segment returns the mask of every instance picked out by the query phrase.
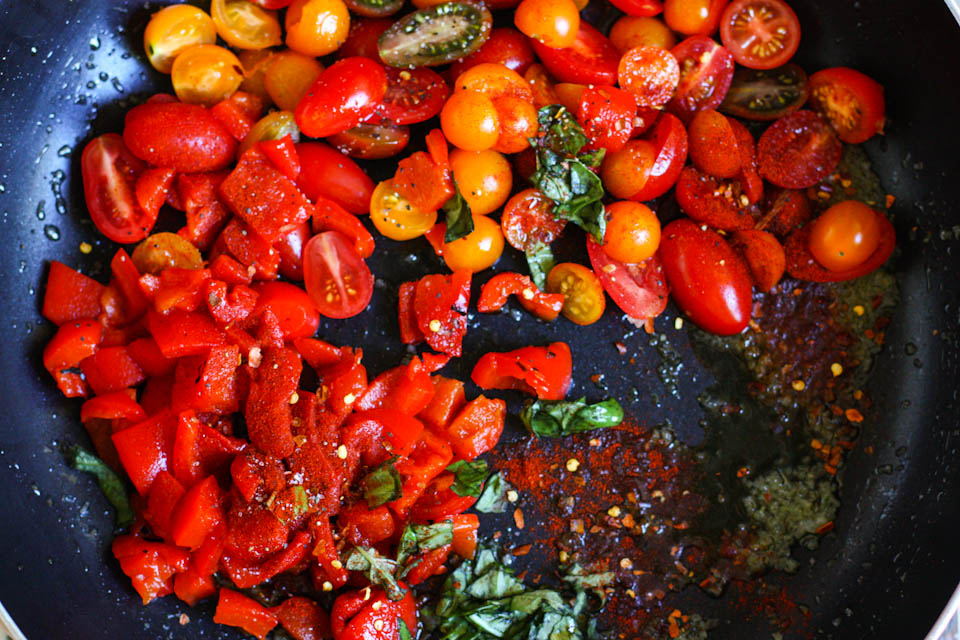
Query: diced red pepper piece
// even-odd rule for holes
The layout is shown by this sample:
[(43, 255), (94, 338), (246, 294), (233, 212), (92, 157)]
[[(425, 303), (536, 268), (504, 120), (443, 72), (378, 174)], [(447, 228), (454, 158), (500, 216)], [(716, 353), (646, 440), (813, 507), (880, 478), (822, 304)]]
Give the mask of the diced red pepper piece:
[(415, 208), (425, 212), (436, 211), (455, 193), (449, 167), (438, 165), (427, 152), (418, 151), (399, 161), (397, 170), (392, 180), (395, 191)]
[(123, 419), (134, 422), (142, 421), (146, 416), (145, 412), (135, 399), (136, 395), (132, 389), (125, 389), (94, 397), (84, 402), (81, 408), (81, 421), (86, 422), (91, 419)]
[(176, 176), (176, 169), (170, 168), (151, 168), (146, 170), (137, 177), (135, 184), (134, 191), (137, 202), (142, 210), (149, 215), (151, 220), (155, 220), (161, 208), (165, 201)]
[(178, 176), (175, 190), (181, 209), (185, 212), (186, 225), (177, 233), (202, 251), (208, 250), (231, 216), (229, 211), (219, 197), (219, 186), (227, 175), (226, 171), (209, 173), (185, 174)]
[(353, 423), (363, 421), (374, 421), (382, 425), (382, 433), (383, 439), (387, 444), (387, 451), (393, 455), (404, 456), (409, 455), (424, 429), (423, 423), (408, 415), (389, 408), (381, 408), (355, 412), (349, 417), (348, 422)]
[(460, 457), (466, 460), (471, 460), (494, 447), (502, 434), (506, 412), (506, 403), (500, 399), (489, 399), (482, 395), (468, 403), (453, 420), (447, 428), (447, 435), (454, 452)]
[(170, 464), (170, 468), (173, 475), (185, 488), (191, 488), (204, 477), (199, 454), (199, 441), (200, 423), (193, 411), (184, 411), (179, 415)]
[[(348, 581), (349, 573), (341, 561), (333, 536), (331, 524), (328, 516), (323, 514), (312, 517), (308, 526), (313, 535), (314, 545), (312, 552), (321, 570), (323, 579), (330, 582), (334, 589), (341, 587)], [(317, 585), (318, 590), (322, 588), (322, 580), (321, 585)]]
[(176, 596), (181, 600), (191, 606), (196, 606), (200, 601), (213, 596), (217, 593), (216, 583), (211, 575), (201, 575), (197, 573), (191, 568), (185, 572), (174, 575), (174, 584), (173, 589)]
[(504, 353), (491, 352), (480, 357), (471, 374), (472, 379), (481, 389), (517, 389), (546, 400), (560, 400), (564, 398), (570, 386), (572, 377), (572, 360), (570, 350), (566, 343), (558, 342), (545, 347), (530, 346)]
[(408, 571), (405, 578), (408, 584), (412, 586), (418, 585), (433, 576), (445, 572), (445, 563), (449, 556), (452, 550), (452, 544), (448, 544), (437, 548), (429, 550), (412, 559)]
[(479, 517), (473, 513), (462, 513), (453, 516), (453, 535), (452, 548), (453, 552), (464, 558), (469, 559), (474, 557), (477, 546), (477, 541), (479, 525)]
[(127, 345), (127, 350), (130, 356), (148, 377), (161, 376), (172, 372), (176, 363), (175, 359), (165, 357), (152, 337), (148, 337), (135, 339)]
[[(427, 490), (428, 486), (453, 460), (453, 452), (447, 441), (426, 428), (422, 433), (419, 441), (408, 458), (399, 460), (394, 466), (403, 479), (401, 498), (387, 504), (400, 518), (405, 519), (414, 505)], [(468, 508), (471, 502), (463, 508)]]
[(386, 371), (373, 380), (355, 405), (355, 410), (362, 411), (384, 407), (396, 412), (410, 416), (416, 415), (428, 405), (432, 399), (434, 391), (431, 377), (420, 358), (415, 356), (408, 365), (395, 367)]
[(230, 589), (220, 588), (219, 598), (214, 617), (215, 622), (231, 626), (238, 627), (262, 640), (265, 640), (266, 636), (278, 623), (278, 618), (272, 611), (250, 598)]
[(416, 344), (425, 340), (425, 337), (418, 325), (414, 305), (416, 286), (416, 282), (406, 282), (400, 285), (398, 292), (398, 315), (401, 340), (403, 344)]
[(102, 310), (100, 299), (105, 287), (95, 280), (57, 261), (51, 261), (44, 296), (42, 311), (43, 316), (58, 326), (70, 321), (96, 318)]
[(292, 418), (290, 404), (290, 399), (297, 390), (302, 367), (299, 356), (294, 350), (283, 348), (270, 348), (265, 350), (261, 364), (251, 385), (245, 412), (250, 440), (254, 446), (266, 453), (281, 458), (287, 457), (293, 452), (295, 445), (290, 427)]
[(170, 528), (172, 515), (177, 504), (187, 491), (168, 471), (160, 471), (152, 483), (147, 498), (147, 509), (143, 515), (157, 535), (166, 540), (170, 540)]
[(543, 320), (552, 321), (557, 318), (563, 306), (565, 296), (561, 293), (546, 293), (539, 290), (529, 277), (518, 273), (509, 272), (497, 274), (483, 285), (477, 305), (478, 311), (485, 313), (499, 311), (506, 303), (510, 295), (515, 295), (522, 306), (530, 312)]
[(211, 533), (224, 519), (220, 503), (221, 499), (221, 491), (215, 477), (210, 476), (189, 489), (177, 505), (171, 518), (170, 530), (173, 541), (177, 546), (186, 547), (192, 550), (199, 548)]
[(282, 174), (292, 181), (296, 180), (300, 172), (301, 168), (299, 157), (291, 135), (289, 134), (278, 140), (264, 140), (259, 143), (260, 149), (264, 154)]
[(249, 110), (236, 101), (231, 96), (210, 107), (210, 112), (227, 130), (237, 142), (242, 142), (256, 122), (257, 117)]
[(311, 338), (298, 338), (293, 341), (296, 349), (304, 359), (318, 374), (328, 367), (339, 362), (341, 358), (341, 349), (329, 343), (322, 340)]
[[(252, 279), (272, 280), (277, 278), (280, 258), (278, 252), (265, 240), (261, 237), (240, 218), (233, 218), (222, 231), (218, 244), (222, 240), (225, 249), (242, 264), (249, 268), (253, 267)], [(215, 244), (214, 250), (218, 249)]]
[(423, 236), (428, 242), (438, 257), (443, 257), (445, 250), (446, 223), (441, 221), (435, 224), (426, 231)]
[(462, 340), (467, 328), (466, 316), (470, 295), (471, 273), (464, 271), (457, 271), (449, 276), (438, 274), (424, 276), (416, 284), (414, 303), (418, 327), (423, 334), (428, 345), (435, 350), (458, 358), (462, 351)]
[(327, 612), (317, 602), (302, 596), (294, 596), (288, 598), (278, 606), (272, 609), (277, 615), (280, 625), (296, 640), (322, 640), (333, 637)]
[(178, 309), (188, 311), (194, 311), (203, 304), (205, 285), (212, 278), (208, 269), (185, 269), (174, 267), (168, 267), (161, 272), (159, 279), (159, 286), (154, 295), (153, 302), (155, 310), (161, 313), (165, 313), (173, 309)]
[(93, 320), (78, 320), (62, 325), (43, 351), (43, 365), (56, 381), (59, 388), (66, 397), (87, 397), (88, 387), (79, 370), (79, 363), (96, 352), (101, 341), (102, 329), (100, 323)]
[(373, 236), (360, 221), (358, 217), (348, 211), (332, 200), (319, 196), (315, 204), (312, 219), (312, 229), (314, 233), (331, 230), (337, 231), (343, 234), (352, 241), (354, 247), (361, 258), (366, 258), (373, 254), (375, 243)]
[(437, 430), (444, 430), (452, 419), (466, 403), (463, 381), (437, 375), (432, 378), (435, 392), (430, 404), (416, 415), (427, 426)]
[(166, 357), (173, 358), (207, 353), (210, 348), (224, 344), (226, 340), (224, 335), (205, 314), (174, 310), (164, 315), (152, 310), (148, 314), (147, 325), (162, 354)]
[(362, 358), (362, 350), (348, 347), (341, 347), (341, 359), (338, 364), (329, 368), (321, 373), (321, 381), (326, 393), (326, 407), (336, 415), (342, 417), (352, 411), (354, 403), (362, 396), (367, 386), (367, 375), (365, 367), (361, 364)]
[(434, 522), (447, 520), (467, 510), (477, 501), (476, 497), (468, 495), (461, 496), (452, 491), (451, 487), (456, 479), (453, 473), (442, 473), (431, 481), (429, 485), (413, 506), (410, 515), (412, 520), (419, 522)]
[(145, 375), (125, 347), (109, 347), (99, 349), (93, 354), (80, 362), (80, 368), (87, 382), (97, 395), (106, 394), (135, 386), (145, 379)]
[(140, 288), (139, 279), (141, 275), (125, 250), (119, 249), (111, 261), (111, 269), (113, 276), (111, 284), (115, 286), (120, 295), (123, 311), (121, 324), (132, 322), (142, 316), (148, 308), (148, 301)]
[(390, 510), (385, 506), (381, 506), (371, 509), (362, 500), (341, 510), (338, 516), (338, 525), (344, 538), (349, 542), (357, 546), (369, 546), (390, 538), (394, 533), (396, 524)]
[(189, 553), (185, 550), (164, 543), (147, 542), (135, 535), (121, 535), (113, 540), (112, 550), (120, 565), (123, 572), (130, 578), (135, 589), (146, 605), (154, 599), (171, 593), (173, 589), (172, 578), (174, 574), (187, 570), (189, 563)]
[(140, 396), (140, 403), (144, 410), (148, 416), (155, 415), (169, 408), (171, 403), (171, 396), (173, 381), (173, 376), (169, 374), (149, 378), (144, 386)]
[[(400, 620), (402, 620), (409, 631), (416, 629), (418, 625), (416, 602), (412, 593), (403, 582), (398, 582), (400, 589), (405, 590), (406, 595), (398, 602), (390, 601), (380, 587), (346, 592), (338, 596), (331, 611), (330, 621), (334, 638), (344, 639), (357, 638), (369, 638), (369, 640), (391, 640), (399, 637)], [(368, 637), (368, 629), (378, 630), (372, 637)]]
[(242, 284), (235, 285), (228, 289), (227, 283), (217, 280), (211, 280), (206, 285), (204, 295), (208, 311), (217, 323), (223, 326), (232, 325), (243, 322), (253, 313), (259, 296), (254, 290), (247, 286)]
[(224, 345), (211, 348), (207, 357), (202, 356), (183, 358), (178, 361), (174, 379), (173, 402), (175, 410), (193, 409), (199, 412), (227, 415), (239, 410), (241, 391), (237, 369), (240, 365), (240, 349), (235, 345)]
[(284, 572), (296, 569), (308, 557), (312, 544), (312, 536), (308, 531), (300, 530), (295, 533), (292, 539), (284, 549), (270, 558), (262, 565), (261, 572), (262, 580), (268, 580)]
[(128, 476), (140, 495), (146, 495), (157, 474), (165, 470), (169, 471), (169, 461), (171, 457), (177, 426), (176, 416), (168, 413), (163, 413), (113, 434), (112, 439)]
[(94, 447), (96, 453), (106, 464), (119, 473), (124, 471), (115, 447), (111, 438), (113, 433), (116, 431), (113, 426), (115, 422), (109, 419), (97, 418), (92, 418), (85, 421), (83, 425), (89, 436)]
[(237, 284), (249, 285), (252, 280), (247, 268), (228, 255), (222, 254), (214, 259), (210, 265), (210, 270), (213, 278), (223, 281), (229, 285), (239, 285)]

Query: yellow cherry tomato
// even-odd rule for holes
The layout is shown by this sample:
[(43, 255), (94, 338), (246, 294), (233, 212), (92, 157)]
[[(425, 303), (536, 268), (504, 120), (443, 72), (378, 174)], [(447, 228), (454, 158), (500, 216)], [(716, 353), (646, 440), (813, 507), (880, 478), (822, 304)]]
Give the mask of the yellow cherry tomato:
[(656, 251), (660, 243), (661, 227), (656, 214), (648, 207), (642, 203), (630, 201), (619, 201), (606, 206), (607, 222), (603, 247), (606, 253), (616, 260), (626, 263), (639, 263), (652, 256)]
[(294, 114), (288, 111), (272, 111), (260, 119), (251, 129), (238, 148), (238, 157), (259, 142), (266, 140), (279, 140), (289, 134), (295, 143), (300, 140), (300, 131), (295, 121)]
[(183, 102), (203, 104), (210, 106), (232, 95), (239, 87), (243, 80), (242, 65), (236, 56), (229, 50), (216, 45), (195, 45), (180, 53), (175, 60), (171, 72), (172, 83), (177, 97)]
[(575, 42), (580, 23), (579, 9), (573, 0), (522, 0), (516, 9), (514, 16), (514, 23), (517, 29), (529, 37), (538, 40), (546, 46), (553, 48), (564, 48), (572, 46)]
[(453, 176), (461, 193), (468, 204), (472, 213), (480, 215), (486, 215), (501, 207), (509, 197), (512, 187), (512, 169), (508, 160), (501, 154), (493, 150), (486, 150), (473, 152), (453, 149), (449, 157)]
[(422, 212), (397, 193), (389, 180), (379, 183), (372, 194), (370, 206), (370, 218), (374, 225), (381, 234), (390, 239), (399, 241), (408, 240), (421, 236), (435, 224), (437, 219), (437, 211)]
[(237, 48), (257, 50), (281, 44), (282, 40), (281, 26), (276, 12), (264, 9), (246, 0), (211, 0), (211, 14), (219, 35), (230, 45)]
[(287, 46), (296, 51), (309, 56), (320, 57), (336, 51), (346, 39), (350, 28), (350, 18), (348, 9), (342, 0), (295, 0), (287, 9), (285, 24), (287, 32), (286, 41)]
[(323, 70), (323, 66), (314, 58), (291, 50), (286, 50), (273, 55), (266, 66), (264, 81), (265, 88), (272, 101), (281, 109), (289, 111), (294, 111), (301, 98), (305, 95), (313, 83)]
[(274, 51), (267, 49), (259, 50), (241, 50), (236, 54), (241, 62), (244, 78), (239, 89), (255, 95), (264, 100), (265, 104), (269, 105), (271, 99), (265, 85), (267, 69), (271, 58), (276, 55)]
[(631, 49), (640, 46), (653, 46), (665, 49), (671, 49), (676, 43), (676, 36), (662, 20), (652, 17), (622, 16), (612, 27), (609, 36), (610, 41), (618, 51), (622, 54)]
[(553, 267), (547, 277), (546, 290), (552, 293), (562, 293), (565, 297), (564, 304), (561, 312), (566, 318), (579, 325), (589, 325), (600, 319), (605, 309), (605, 296), (603, 287), (599, 280), (592, 270), (582, 265), (575, 263), (560, 263)]
[(191, 46), (201, 44), (212, 44), (216, 42), (217, 32), (214, 22), (208, 14), (199, 8), (184, 4), (168, 6), (153, 14), (144, 32), (144, 48), (149, 61), (154, 68), (163, 73), (170, 73), (174, 61), (178, 54)]
[(166, 268), (173, 267), (184, 269), (197, 270), (203, 268), (203, 258), (198, 249), (188, 241), (175, 233), (161, 232), (149, 236), (138, 245), (131, 254), (131, 259), (141, 274), (146, 273), (158, 275)]
[(443, 251), (443, 257), (446, 264), (452, 271), (465, 270), (472, 272), (478, 272), (488, 268), (495, 264), (502, 254), (504, 247), (504, 238), (499, 223), (485, 216), (473, 214), (474, 230), (467, 235), (453, 242), (444, 244)]

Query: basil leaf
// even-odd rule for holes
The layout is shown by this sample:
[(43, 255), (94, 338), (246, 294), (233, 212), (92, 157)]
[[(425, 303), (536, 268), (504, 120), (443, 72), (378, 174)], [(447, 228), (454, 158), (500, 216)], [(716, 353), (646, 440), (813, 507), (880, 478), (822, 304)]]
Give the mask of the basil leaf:
[(390, 600), (399, 601), (406, 595), (406, 590), (399, 585), (395, 577), (398, 567), (397, 562), (392, 559), (381, 556), (375, 549), (362, 547), (353, 547), (344, 560), (344, 566), (351, 571), (362, 572), (372, 584), (382, 587)]
[(613, 584), (615, 577), (614, 572), (604, 572), (589, 574), (585, 570), (581, 565), (575, 564), (562, 579), (569, 584), (577, 591), (593, 591), (603, 602), (607, 596), (602, 588)]
[(587, 144), (588, 139), (580, 125), (572, 114), (562, 105), (555, 104), (542, 107), (538, 112), (538, 121), (541, 138), (537, 139), (538, 146), (550, 149), (558, 153), (574, 156)]
[(546, 437), (556, 437), (619, 425), (624, 417), (623, 409), (615, 399), (611, 398), (595, 404), (587, 404), (584, 398), (574, 401), (550, 401), (538, 400), (528, 404), (521, 410), (520, 419), (530, 432), (537, 436)]
[(408, 525), (404, 530), (401, 536), (396, 563), (401, 569), (399, 576), (404, 577), (416, 563), (410, 563), (410, 559), (418, 554), (445, 546), (453, 542), (453, 522), (449, 520), (429, 525)]
[(398, 617), (398, 630), (399, 640), (414, 640), (410, 630), (407, 626), (405, 621), (402, 617)]
[(502, 472), (497, 472), (488, 479), (484, 488), (478, 500), (474, 505), (474, 508), (481, 513), (503, 513), (508, 510), (509, 504), (506, 498), (507, 491), (514, 488), (503, 478)]
[(471, 462), (461, 460), (449, 466), (445, 470), (455, 473), (455, 481), (450, 488), (453, 492), (459, 496), (466, 496), (479, 497), (482, 491), (484, 482), (488, 474), (488, 465), (486, 460), (478, 460)]
[(69, 465), (76, 470), (90, 474), (95, 477), (102, 492), (116, 511), (117, 525), (122, 528), (130, 526), (134, 520), (134, 514), (130, 504), (126, 488), (121, 477), (102, 460), (80, 446), (74, 446), (68, 450), (66, 456)]
[(373, 509), (387, 503), (400, 498), (402, 494), (402, 479), (393, 465), (399, 458), (394, 456), (374, 469), (365, 476), (361, 482), (364, 498), (369, 508)]
[(445, 214), (446, 231), (443, 241), (450, 243), (467, 235), (475, 229), (469, 205), (463, 196), (454, 179), (454, 186), (455, 192), (442, 207)]
[(542, 291), (546, 290), (546, 282), (547, 276), (556, 263), (549, 244), (538, 243), (525, 251), (525, 255), (528, 265), (532, 281)]

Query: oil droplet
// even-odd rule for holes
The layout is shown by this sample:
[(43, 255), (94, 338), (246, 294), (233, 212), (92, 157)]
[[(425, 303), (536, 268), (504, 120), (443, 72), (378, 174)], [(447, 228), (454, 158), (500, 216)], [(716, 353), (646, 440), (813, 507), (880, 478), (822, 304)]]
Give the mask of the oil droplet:
[(24, 260), (20, 260), (19, 263), (18, 268), (18, 272), (21, 273), (25, 273), (27, 265), (26, 261)]
[(98, 75), (100, 81), (105, 82), (109, 80), (109, 75), (105, 72), (101, 71)]
[(92, 50), (96, 50), (100, 48), (101, 42), (98, 36), (94, 36), (89, 40), (89, 45)]
[(47, 238), (52, 241), (60, 241), (61, 233), (59, 229), (56, 225), (49, 224), (44, 226), (44, 233)]
[(48, 151), (49, 147), (49, 144), (45, 144), (40, 151), (35, 160), (35, 164), (39, 164), (44, 154)]
[(0, 183), (0, 193), (5, 193), (6, 191), (6, 187), (4, 183)]
[(72, 153), (72, 148), (68, 145), (63, 145), (57, 152), (58, 156), (63, 157), (69, 157)]
[(120, 93), (124, 93), (124, 88), (119, 78), (115, 77), (110, 81), (115, 90)]
[(45, 200), (41, 200), (38, 204), (36, 210), (36, 216), (38, 220), (44, 220), (46, 216), (45, 211)]

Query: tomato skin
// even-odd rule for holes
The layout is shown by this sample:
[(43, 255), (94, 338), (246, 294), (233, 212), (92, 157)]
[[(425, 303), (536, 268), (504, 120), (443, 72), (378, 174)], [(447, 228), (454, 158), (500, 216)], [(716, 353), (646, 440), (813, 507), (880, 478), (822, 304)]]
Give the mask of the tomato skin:
[(676, 58), (670, 52), (658, 47), (650, 46), (640, 46), (625, 52), (621, 58), (618, 69), (618, 81), (620, 86), (634, 95), (638, 106), (645, 107), (659, 107), (667, 103), (672, 97), (680, 79), (680, 69)]
[(524, 34), (548, 47), (555, 48), (562, 48), (571, 46), (575, 41), (580, 23), (579, 10), (572, 0), (522, 0), (514, 13), (514, 24)]
[(497, 262), (502, 254), (504, 246), (504, 238), (499, 225), (496, 221), (485, 216), (473, 214), (474, 231), (450, 243), (445, 243), (443, 249), (444, 262), (451, 271), (461, 271), (477, 272), (485, 270)]
[(125, 143), (133, 154), (157, 167), (168, 167), (184, 173), (210, 172), (226, 168), (233, 162), (236, 153), (237, 142), (225, 127), (205, 108), (199, 105), (173, 102), (161, 103), (153, 102), (139, 105), (128, 111), (125, 117), (123, 137)]
[(720, 33), (722, 42), (739, 64), (752, 69), (771, 69), (785, 64), (792, 58), (800, 43), (801, 33), (799, 20), (789, 5), (781, 0), (734, 0), (724, 11), (720, 20)]
[(449, 156), (453, 177), (464, 198), (468, 203), (473, 214), (486, 215), (501, 207), (509, 196), (513, 182), (511, 166), (503, 155), (493, 150), (470, 152), (454, 149)]
[(328, 142), (342, 153), (354, 158), (373, 160), (395, 156), (406, 148), (410, 140), (410, 129), (406, 126), (379, 124), (363, 123), (358, 126), (327, 138)]
[(324, 137), (341, 132), (356, 126), (375, 113), (387, 91), (387, 76), (382, 64), (362, 56), (339, 60), (321, 73), (308, 92), (296, 107), (295, 119), (302, 132), (311, 137)]
[[(373, 586), (370, 591), (364, 590), (348, 591), (339, 595), (333, 605), (330, 616), (330, 623), (334, 640), (393, 640), (399, 637), (399, 621), (401, 618), (411, 633), (416, 633), (418, 623), (417, 610), (413, 596), (409, 589), (402, 600), (395, 602), (388, 599), (382, 589)], [(406, 585), (399, 583), (402, 588), (406, 589)]]
[(252, 288), (258, 293), (257, 305), (252, 314), (257, 315), (266, 309), (270, 309), (277, 318), (285, 339), (310, 337), (315, 334), (319, 324), (319, 314), (316, 310), (308, 294), (300, 287), (284, 282), (275, 281), (255, 283)]
[(619, 19), (612, 27), (608, 37), (621, 54), (626, 52), (638, 46), (654, 46), (669, 50), (676, 44), (676, 37), (670, 29), (659, 18), (645, 17), (635, 17), (627, 15)]
[(613, 5), (625, 13), (629, 16), (640, 17), (650, 17), (655, 16), (663, 12), (664, 6), (662, 0), (609, 0)]
[(680, 79), (675, 95), (668, 105), (668, 110), (678, 116), (685, 122), (689, 122), (695, 112), (704, 109), (715, 108), (723, 101), (732, 81), (734, 70), (734, 60), (729, 51), (708, 37), (701, 35), (694, 35), (682, 41), (671, 50), (680, 65)]
[(669, 27), (679, 33), (686, 35), (700, 35), (709, 36), (717, 30), (723, 11), (730, 0), (665, 0), (664, 13), (663, 17)]
[(857, 267), (873, 254), (879, 244), (880, 232), (877, 214), (874, 210), (859, 201), (851, 200), (835, 204), (826, 210), (811, 223), (809, 232), (810, 244), (810, 251), (819, 264), (833, 271), (844, 271)]
[(727, 118), (715, 110), (707, 109), (696, 113), (689, 126), (690, 159), (698, 169), (716, 178), (731, 178), (738, 174), (741, 168), (741, 159), (737, 138), (731, 125)]
[(351, 317), (363, 311), (369, 303), (373, 293), (373, 275), (346, 236), (336, 231), (326, 231), (313, 237), (304, 248), (303, 257), (306, 289), (318, 311), (324, 316), (339, 319)]
[(852, 144), (862, 143), (877, 133), (883, 134), (885, 119), (885, 103), (883, 89), (881, 85), (861, 72), (845, 67), (835, 67), (816, 72), (810, 78), (810, 103), (812, 108), (826, 118), (832, 125), (841, 141)]
[(610, 41), (601, 32), (582, 20), (574, 43), (569, 47), (561, 49), (554, 49), (546, 46), (534, 39), (529, 40), (535, 52), (549, 72), (559, 81), (582, 84), (611, 85), (616, 84), (620, 54)]
[(660, 259), (657, 254), (638, 264), (626, 264), (613, 259), (603, 249), (589, 234), (587, 240), (587, 250), (591, 265), (605, 291), (619, 308), (630, 317), (641, 323), (650, 322), (664, 311), (668, 302), (669, 290)]
[(548, 274), (546, 282), (546, 290), (551, 293), (562, 293), (565, 297), (564, 305), (561, 312), (567, 319), (576, 324), (585, 326), (596, 322), (602, 316), (606, 306), (606, 301), (603, 288), (599, 280), (592, 270), (580, 264), (567, 262), (555, 265)]
[(452, 63), (450, 70), (450, 78), (458, 78), (465, 70), (482, 63), (498, 63), (522, 75), (535, 61), (535, 56), (533, 50), (526, 37), (515, 28), (500, 27), (492, 29), (488, 40), (474, 53)]
[(740, 195), (729, 182), (721, 181), (701, 172), (691, 165), (682, 171), (677, 183), (676, 192), (677, 202), (683, 212), (691, 218), (715, 228), (727, 231), (753, 228), (754, 220), (740, 200)]
[(442, 131), (450, 143), (465, 151), (481, 151), (492, 148), (497, 142), (500, 135), (501, 127), (497, 110), (492, 100), (487, 96), (476, 91), (465, 90), (455, 92), (444, 105), (440, 115)]
[(743, 330), (749, 322), (752, 307), (751, 278), (747, 265), (722, 237), (712, 230), (706, 229), (689, 219), (678, 219), (664, 227), (660, 249), (660, 255), (673, 299), (684, 313), (702, 329), (718, 335), (733, 335)]
[(353, 214), (364, 214), (369, 212), (371, 198), (375, 185), (368, 175), (350, 158), (339, 151), (321, 142), (306, 142), (295, 145), (301, 164), (301, 171), (297, 178), (297, 185), (309, 199), (316, 202), (321, 198), (328, 198)]
[(378, 43), (379, 37), (394, 21), (387, 18), (359, 18), (361, 19), (352, 21), (350, 30), (346, 40), (336, 53), (338, 58), (358, 57), (366, 57), (380, 62)]
[(761, 136), (757, 145), (760, 175), (775, 185), (791, 189), (802, 189), (812, 186), (832, 173), (841, 161), (843, 146), (827, 122), (813, 111), (799, 110), (776, 120)]
[(410, 70), (387, 67), (386, 71), (388, 82), (387, 89), (376, 112), (367, 122), (375, 123), (383, 121), (398, 125), (408, 125), (426, 121), (439, 113), (450, 94), (450, 88), (440, 75), (431, 69), (424, 67)]
[(552, 213), (553, 202), (536, 189), (530, 188), (515, 194), (506, 204), (500, 220), (501, 228), (508, 243), (517, 250), (524, 251), (536, 248), (539, 244), (549, 244), (560, 235), (566, 224), (566, 220), (555, 218)]
[(748, 229), (735, 232), (731, 237), (730, 242), (732, 248), (743, 256), (750, 269), (754, 286), (761, 291), (767, 292), (773, 289), (782, 277), (785, 270), (786, 262), (785, 253), (782, 245), (771, 233), (756, 229)]
[(146, 168), (143, 162), (128, 149), (120, 135), (108, 132), (94, 139), (85, 146), (81, 159), (81, 164), (85, 201), (92, 220), (99, 231), (112, 240), (122, 244), (138, 242), (149, 234), (156, 220), (156, 215), (151, 216), (140, 207), (135, 196), (135, 185), (137, 178)]
[(787, 238), (784, 244), (786, 256), (786, 271), (791, 277), (816, 282), (839, 282), (854, 279), (870, 273), (883, 265), (892, 254), (896, 243), (896, 236), (893, 226), (885, 216), (877, 213), (877, 222), (879, 229), (879, 237), (877, 249), (862, 263), (852, 268), (841, 271), (833, 271), (824, 267), (817, 262), (810, 250), (810, 235), (811, 225), (793, 231)]
[(286, 35), (285, 43), (289, 48), (309, 56), (320, 57), (332, 53), (342, 45), (348, 35), (350, 23), (349, 10), (342, 0), (294, 0), (286, 11), (285, 21)]
[(686, 161), (688, 153), (688, 134), (680, 119), (669, 113), (664, 113), (646, 139), (656, 148), (656, 156), (645, 183), (641, 190), (628, 198), (638, 201), (648, 201), (665, 194), (677, 181)]
[(607, 223), (603, 246), (605, 251), (614, 259), (626, 263), (634, 264), (645, 261), (655, 253), (659, 244), (661, 230), (659, 221), (655, 213), (645, 205), (627, 200), (612, 203), (606, 207)]
[(576, 114), (579, 122), (583, 123), (584, 131), (588, 137), (590, 149), (604, 148), (609, 152), (615, 152), (623, 148), (632, 135), (633, 122), (637, 107), (633, 94), (614, 87), (588, 87), (582, 92)]

